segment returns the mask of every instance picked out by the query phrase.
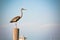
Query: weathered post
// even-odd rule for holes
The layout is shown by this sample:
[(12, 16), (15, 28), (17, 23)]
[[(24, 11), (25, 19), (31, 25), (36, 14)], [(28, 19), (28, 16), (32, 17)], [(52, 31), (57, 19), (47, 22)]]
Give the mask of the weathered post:
[(13, 40), (19, 40), (19, 28), (14, 28), (13, 31)]

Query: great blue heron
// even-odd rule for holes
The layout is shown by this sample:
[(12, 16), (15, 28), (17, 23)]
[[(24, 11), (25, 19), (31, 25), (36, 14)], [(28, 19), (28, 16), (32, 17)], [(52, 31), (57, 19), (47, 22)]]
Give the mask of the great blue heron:
[(23, 10), (27, 10), (23, 8), (21, 8), (21, 16), (17, 16), (13, 18), (10, 22), (11, 23), (15, 23), (20, 19), (22, 18), (23, 14)]

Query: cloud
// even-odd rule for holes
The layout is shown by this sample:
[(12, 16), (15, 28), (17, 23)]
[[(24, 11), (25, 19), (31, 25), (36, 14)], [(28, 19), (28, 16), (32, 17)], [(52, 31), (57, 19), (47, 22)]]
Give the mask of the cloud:
[(19, 25), (19, 29), (20, 28), (28, 32), (28, 31), (33, 32), (38, 32), (42, 31), (42, 32), (46, 31), (53, 30), (59, 27), (60, 25), (56, 23), (43, 24), (39, 23), (29, 22), (24, 22), (21, 24), (17, 24)]

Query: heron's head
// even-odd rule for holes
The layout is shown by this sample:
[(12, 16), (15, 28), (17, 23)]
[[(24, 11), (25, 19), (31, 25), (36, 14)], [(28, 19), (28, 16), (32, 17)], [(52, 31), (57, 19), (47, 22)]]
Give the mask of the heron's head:
[(21, 10), (25, 10), (27, 9), (21, 8)]

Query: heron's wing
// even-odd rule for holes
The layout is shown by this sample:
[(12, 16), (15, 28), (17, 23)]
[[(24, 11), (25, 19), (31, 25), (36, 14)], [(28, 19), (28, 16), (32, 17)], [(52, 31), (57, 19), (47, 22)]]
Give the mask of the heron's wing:
[(15, 22), (17, 22), (20, 18), (20, 16), (17, 16), (13, 18), (10, 22), (10, 23)]

